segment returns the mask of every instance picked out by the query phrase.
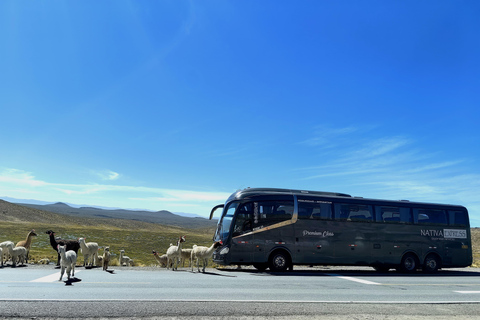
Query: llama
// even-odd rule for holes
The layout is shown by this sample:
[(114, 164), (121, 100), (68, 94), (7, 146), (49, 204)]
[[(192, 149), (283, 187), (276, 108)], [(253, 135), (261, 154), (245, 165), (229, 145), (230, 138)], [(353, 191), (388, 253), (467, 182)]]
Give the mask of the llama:
[(19, 241), (16, 245), (16, 247), (23, 247), (27, 250), (26, 261), (28, 264), (28, 257), (32, 240), (33, 236), (37, 236), (34, 229), (32, 229), (27, 235), (26, 240)]
[(203, 265), (203, 267), (202, 272), (205, 273), (205, 269), (208, 262), (208, 259), (212, 256), (215, 249), (222, 245), (222, 241), (218, 241), (214, 243), (208, 248), (204, 246), (198, 246), (194, 245), (191, 254), (192, 273), (193, 271), (193, 261), (194, 257), (196, 260), (196, 264), (198, 271), (199, 272), (200, 272), (199, 265), (199, 260), (201, 260)]
[(60, 254), (61, 258), (61, 264), (60, 262), (61, 268), (60, 277), (59, 281), (62, 281), (63, 275), (65, 271), (66, 268), (68, 280), (70, 280), (71, 276), (71, 272), (73, 277), (75, 273), (75, 267), (77, 259), (77, 255), (74, 250), (70, 250), (66, 251), (66, 246), (64, 246), (58, 245), (58, 253)]
[(57, 268), (60, 264), (60, 255), (57, 250), (58, 245), (66, 246), (66, 251), (73, 250), (77, 255), (80, 248), (80, 243), (76, 240), (72, 240), (56, 239), (55, 236), (55, 232), (51, 230), (45, 231), (47, 232), (45, 233), (49, 235), (50, 243), (51, 247), (57, 252), (58, 256), (57, 263), (56, 262)]
[(190, 260), (191, 256), (192, 249), (182, 249), (181, 252), (181, 258), (182, 266), (185, 267), (185, 262), (188, 258), (190, 261), (190, 265), (192, 264), (192, 261)]
[(108, 266), (110, 259), (110, 251), (109, 246), (107, 246), (104, 248), (104, 252), (102, 258), (102, 263), (103, 269), (105, 272), (108, 268)]
[(120, 266), (126, 265), (127, 266), (131, 266), (133, 264), (133, 260), (129, 258), (130, 257), (124, 255), (125, 251), (123, 250), (124, 249), (120, 250)]
[(26, 248), (22, 247), (13, 247), (13, 242), (7, 245), (12, 261), (12, 266), (15, 267), (17, 262), (22, 264), (23, 266), (26, 258), (27, 252)]
[(13, 247), (14, 243), (11, 241), (5, 241), (1, 243), (0, 244), (0, 248), (1, 248), (3, 253), (0, 257), (2, 261), (2, 266), (5, 258), (5, 264), (7, 260), (8, 262), (9, 256), (9, 251), (8, 246), (10, 243)]
[(178, 270), (177, 269), (179, 260), (181, 259), (181, 251), (182, 243), (186, 241), (184, 236), (180, 237), (177, 243), (177, 246), (170, 246), (167, 251), (166, 256), (167, 254), (167, 270), (169, 267), (171, 262), (173, 263), (172, 267), (172, 271)]
[(168, 259), (166, 254), (164, 254), (160, 256), (158, 252), (154, 250), (152, 250), (154, 257), (158, 263), (159, 263), (160, 267), (166, 267), (167, 265)]
[(83, 266), (87, 267), (88, 265), (92, 267), (96, 265), (96, 261), (98, 260), (98, 243), (94, 242), (90, 242), (86, 243), (86, 239), (84, 238), (79, 238), (78, 241), (80, 245), (81, 251), (84, 257), (84, 261)]

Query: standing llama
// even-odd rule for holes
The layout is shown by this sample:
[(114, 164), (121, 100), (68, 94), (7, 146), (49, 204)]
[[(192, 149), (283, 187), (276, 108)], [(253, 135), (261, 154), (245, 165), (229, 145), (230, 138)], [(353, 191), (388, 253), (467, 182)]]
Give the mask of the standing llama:
[(166, 253), (167, 257), (167, 270), (169, 267), (171, 262), (173, 263), (172, 270), (173, 271), (177, 270), (178, 264), (181, 258), (182, 243), (186, 241), (184, 236), (180, 237), (177, 243), (177, 246), (171, 246), (168, 248)]
[(28, 257), (32, 240), (33, 236), (37, 236), (34, 229), (32, 229), (27, 235), (26, 240), (19, 241), (16, 245), (16, 247), (23, 247), (27, 250), (27, 254), (25, 259), (27, 264), (28, 262)]

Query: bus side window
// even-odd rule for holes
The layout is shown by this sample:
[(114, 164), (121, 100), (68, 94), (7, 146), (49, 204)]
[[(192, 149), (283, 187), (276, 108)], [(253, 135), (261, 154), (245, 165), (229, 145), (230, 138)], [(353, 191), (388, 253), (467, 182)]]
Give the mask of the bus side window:
[(266, 226), (285, 221), (291, 220), (293, 215), (294, 207), (293, 201), (263, 201), (258, 203), (258, 205), (253, 208), (259, 211), (257, 212), (254, 211), (254, 225), (262, 226)]
[(305, 219), (324, 220), (331, 219), (332, 212), (330, 203), (309, 203), (298, 201), (298, 215), (299, 219)]
[(375, 206), (377, 220), (375, 220), (379, 222), (392, 223), (411, 223), (413, 220), (411, 215), (410, 208), (402, 207)]
[(418, 208), (414, 208), (414, 213), (417, 217), (417, 220), (419, 224), (436, 224), (447, 225), (447, 219), (445, 210), (427, 209)]
[(368, 222), (373, 221), (372, 206), (368, 205), (354, 204), (335, 204), (335, 220), (359, 221), (363, 221)]
[(469, 223), (468, 222), (468, 216), (467, 212), (463, 211), (448, 211), (449, 219), (449, 224), (453, 226), (456, 226), (467, 227)]

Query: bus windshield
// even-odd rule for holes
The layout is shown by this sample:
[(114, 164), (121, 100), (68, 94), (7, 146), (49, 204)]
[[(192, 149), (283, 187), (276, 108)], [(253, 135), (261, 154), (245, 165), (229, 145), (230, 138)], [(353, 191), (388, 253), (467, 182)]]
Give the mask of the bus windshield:
[(234, 216), (234, 214), (238, 205), (238, 202), (234, 202), (229, 204), (228, 208), (225, 210), (223, 215), (221, 219), (218, 224), (218, 226), (216, 234), (216, 240), (226, 241), (229, 235), (230, 229), (231, 224)]

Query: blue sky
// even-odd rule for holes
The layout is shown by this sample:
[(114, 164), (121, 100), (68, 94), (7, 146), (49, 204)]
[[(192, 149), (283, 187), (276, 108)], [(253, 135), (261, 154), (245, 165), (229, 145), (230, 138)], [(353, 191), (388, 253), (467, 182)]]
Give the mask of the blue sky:
[(5, 0), (0, 2), (0, 113), (0, 196), (99, 206), (187, 212), (207, 216), (214, 205), (224, 202), (233, 191), (247, 187), (276, 187), (341, 192), (363, 197), (461, 204), (470, 209), (472, 226), (480, 226), (480, 103), (480, 37), (480, 4), (475, 1), (180, 1), (38, 1), (24, 2)]

